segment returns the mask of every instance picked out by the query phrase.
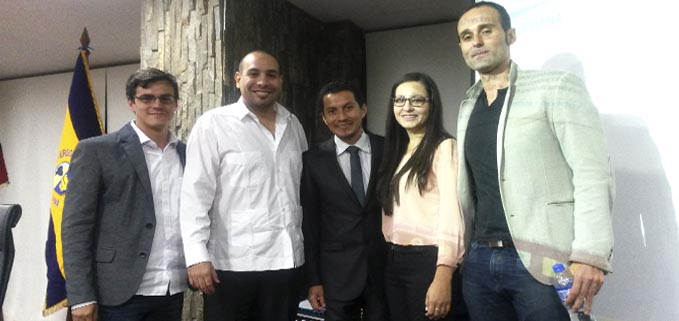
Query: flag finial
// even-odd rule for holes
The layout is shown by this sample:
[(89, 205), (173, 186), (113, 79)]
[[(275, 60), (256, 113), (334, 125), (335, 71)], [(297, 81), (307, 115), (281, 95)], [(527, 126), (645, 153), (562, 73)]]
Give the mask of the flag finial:
[(86, 27), (85, 26), (81, 35), (80, 42), (82, 46), (82, 48), (88, 48), (90, 43), (90, 40), (88, 32)]

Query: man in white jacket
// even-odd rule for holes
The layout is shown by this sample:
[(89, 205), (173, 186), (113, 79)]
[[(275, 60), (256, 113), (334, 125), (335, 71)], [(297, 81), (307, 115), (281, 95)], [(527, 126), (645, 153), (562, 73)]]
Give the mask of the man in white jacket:
[(552, 285), (551, 267), (558, 262), (570, 264), (575, 276), (573, 287), (566, 301), (574, 309), (584, 306), (586, 315), (591, 311), (592, 303), (604, 281), (604, 273), (611, 271), (610, 259), (613, 246), (612, 207), (614, 180), (601, 123), (595, 108), (582, 81), (572, 74), (554, 71), (522, 71), (510, 58), (510, 47), (517, 39), (506, 10), (500, 5), (490, 2), (477, 2), (461, 16), (457, 28), (460, 47), (467, 66), (479, 73), (480, 81), (470, 88), (460, 108), (457, 128), (459, 164), (458, 193), (466, 225), (468, 249), (463, 264), (463, 291), (472, 319), (480, 321), (526, 320), (543, 321), (570, 320)]

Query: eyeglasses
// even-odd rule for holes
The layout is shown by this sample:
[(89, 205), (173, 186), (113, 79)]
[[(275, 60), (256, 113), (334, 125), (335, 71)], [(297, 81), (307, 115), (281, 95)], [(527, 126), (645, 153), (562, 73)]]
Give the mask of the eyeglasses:
[(134, 97), (143, 103), (148, 104), (153, 103), (157, 100), (162, 104), (172, 104), (176, 102), (176, 98), (173, 96), (168, 94), (157, 96), (156, 96), (149, 94), (145, 94), (138, 96)]
[(407, 100), (408, 101), (409, 101), (411, 106), (414, 107), (422, 107), (425, 103), (430, 101), (430, 99), (425, 97), (419, 96), (414, 96), (407, 98), (403, 96), (398, 96), (400, 97), (396, 97), (392, 98), (393, 105), (397, 107), (401, 107), (405, 106)]

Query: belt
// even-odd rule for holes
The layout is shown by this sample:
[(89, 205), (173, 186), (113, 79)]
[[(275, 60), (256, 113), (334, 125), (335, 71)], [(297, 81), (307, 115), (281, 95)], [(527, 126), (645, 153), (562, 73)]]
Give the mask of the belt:
[(512, 240), (480, 240), (476, 243), (492, 248), (515, 248), (514, 244)]
[(430, 251), (437, 251), (438, 247), (434, 245), (404, 245), (387, 242), (388, 250), (393, 252), (406, 253), (418, 253)]

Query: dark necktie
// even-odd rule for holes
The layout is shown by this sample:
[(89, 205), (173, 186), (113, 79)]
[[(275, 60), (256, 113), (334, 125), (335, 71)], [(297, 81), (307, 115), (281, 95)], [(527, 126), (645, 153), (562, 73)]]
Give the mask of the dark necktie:
[(358, 154), (359, 148), (355, 146), (350, 146), (345, 150), (350, 153), (351, 176), (351, 186), (354, 193), (357, 197), (361, 205), (365, 205), (365, 193), (364, 188), (363, 177), (360, 158)]

